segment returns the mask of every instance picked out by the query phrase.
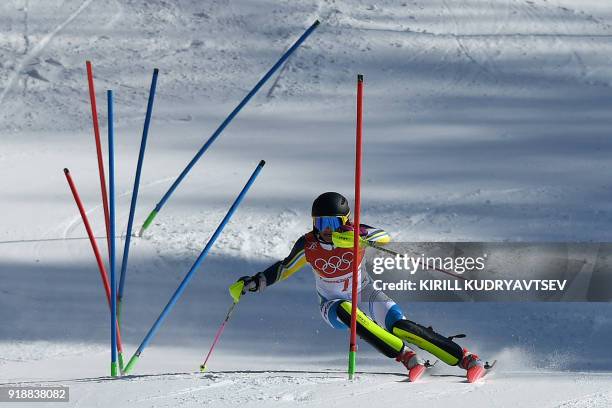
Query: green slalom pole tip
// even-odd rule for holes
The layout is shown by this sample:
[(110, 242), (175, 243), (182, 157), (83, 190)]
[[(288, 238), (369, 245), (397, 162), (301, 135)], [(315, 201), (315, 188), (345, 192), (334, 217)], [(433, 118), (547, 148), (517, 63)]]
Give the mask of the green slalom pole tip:
[(142, 237), (144, 232), (150, 225), (158, 213), (156, 210), (153, 210), (149, 215), (142, 226), (139, 232), (138, 236)]
[(123, 353), (119, 352), (121, 353), (118, 353), (118, 359), (120, 373), (124, 371), (124, 362)]
[(118, 371), (118, 367), (116, 362), (111, 362), (111, 376), (113, 377), (117, 377), (119, 375)]
[(203, 363), (200, 367), (200, 372), (203, 373), (207, 371), (207, 366), (204, 364)]
[(125, 365), (124, 374), (128, 374), (133, 368), (139, 357), (140, 356), (134, 355), (133, 355), (126, 366)]
[(356, 352), (354, 351), (350, 351), (349, 354), (349, 365), (348, 370), (349, 380), (351, 380), (354, 378), (356, 363)]

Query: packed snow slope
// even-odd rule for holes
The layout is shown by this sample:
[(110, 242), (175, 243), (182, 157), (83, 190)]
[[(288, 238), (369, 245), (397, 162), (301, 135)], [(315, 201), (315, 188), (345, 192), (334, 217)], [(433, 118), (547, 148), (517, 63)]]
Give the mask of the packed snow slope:
[[(467, 333), (464, 344), (499, 365), (482, 385), (465, 385), (457, 368), (436, 366), (420, 385), (405, 383), (404, 369), (361, 342), (357, 368), (363, 372), (354, 383), (345, 381), (347, 333), (328, 328), (320, 318), (311, 273), (307, 269), (261, 294), (250, 294), (241, 301), (209, 364), (209, 374), (194, 374), (231, 302), (226, 287), (240, 276), (256, 273), (287, 254), (294, 240), (309, 228), (310, 203), (322, 191), (337, 190), (352, 198), (355, 94), (356, 73), (365, 74), (363, 220), (386, 229), (399, 241), (609, 241), (612, 222), (612, 138), (612, 5), (599, 1), (558, 0), (254, 1), (62, 1), (6, 0), (0, 8), (0, 384), (62, 384), (71, 386), (71, 406), (96, 406), (350, 406), (367, 401), (371, 406), (569, 407), (606, 407), (612, 405), (612, 307), (606, 303), (538, 304), (515, 303), (463, 304), (415, 303), (401, 305), (408, 317), (448, 334)], [(106, 133), (105, 89), (115, 90), (118, 229), (124, 235), (151, 71), (158, 66), (160, 74), (136, 217), (137, 227), (209, 135), (288, 46), (318, 17), (322, 24), (224, 132), (175, 193), (144, 238), (133, 238), (125, 294), (123, 336), (128, 356), (133, 352), (207, 241), (260, 158), (269, 163), (129, 378), (109, 380), (109, 317), (96, 265), (61, 169), (70, 168), (98, 237), (105, 235), (84, 62), (93, 60), (102, 132)], [(104, 238), (98, 241), (106, 256)]]

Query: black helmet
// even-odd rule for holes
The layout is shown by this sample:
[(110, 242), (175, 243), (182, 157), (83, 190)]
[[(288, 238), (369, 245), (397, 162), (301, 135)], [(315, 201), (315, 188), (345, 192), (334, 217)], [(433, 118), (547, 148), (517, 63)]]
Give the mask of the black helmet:
[(314, 201), (312, 207), (312, 217), (331, 216), (347, 216), (350, 212), (348, 201), (344, 196), (336, 192), (326, 192), (317, 197)]

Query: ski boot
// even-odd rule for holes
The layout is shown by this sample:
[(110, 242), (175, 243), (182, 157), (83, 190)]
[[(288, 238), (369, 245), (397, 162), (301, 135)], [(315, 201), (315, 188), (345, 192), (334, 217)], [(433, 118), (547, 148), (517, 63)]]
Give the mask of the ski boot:
[(466, 370), (466, 378), (469, 383), (473, 383), (477, 381), (482, 378), (485, 373), (485, 367), (482, 361), (476, 354), (469, 352), (465, 347), (463, 350), (463, 357), (459, 364), (460, 367)]
[(420, 359), (414, 351), (407, 347), (405, 347), (400, 354), (396, 357), (396, 361), (401, 362), (408, 370), (408, 376), (410, 382), (414, 382), (418, 380), (423, 374), (427, 367), (431, 366), (428, 361), (424, 361)]

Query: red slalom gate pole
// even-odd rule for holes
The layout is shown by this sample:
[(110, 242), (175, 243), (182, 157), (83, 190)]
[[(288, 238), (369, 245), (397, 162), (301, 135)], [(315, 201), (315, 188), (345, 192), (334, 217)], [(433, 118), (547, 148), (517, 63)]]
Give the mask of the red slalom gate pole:
[(97, 110), (95, 91), (93, 77), (93, 70), (91, 61), (86, 61), (87, 74), (90, 100), (92, 113), (92, 117), (94, 132), (99, 173), (102, 199), (107, 236), (107, 248), (110, 255), (110, 238), (111, 240), (109, 217), (109, 209), (103, 158), (100, 139), (99, 124)]
[[(78, 191), (70, 174), (69, 169), (65, 168), (64, 173), (81, 216), (94, 253), (108, 302), (109, 306), (111, 301), (110, 294), (111, 292), (107, 273), (94, 235), (82, 202), (78, 193)], [(117, 346), (119, 357), (120, 366), (123, 367), (123, 351), (121, 338), (118, 323), (117, 325)]]
[(357, 105), (356, 136), (355, 182), (354, 227), (353, 260), (353, 271), (351, 301), (352, 305), (351, 314), (350, 340), (349, 355), (349, 369), (348, 367), (349, 380), (354, 378), (356, 364), (357, 342), (357, 332), (356, 328), (357, 318), (358, 291), (359, 279), (359, 256), (360, 206), (361, 168), (362, 156), (362, 137), (363, 85), (363, 75), (359, 74), (357, 77)]

